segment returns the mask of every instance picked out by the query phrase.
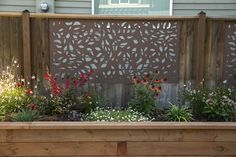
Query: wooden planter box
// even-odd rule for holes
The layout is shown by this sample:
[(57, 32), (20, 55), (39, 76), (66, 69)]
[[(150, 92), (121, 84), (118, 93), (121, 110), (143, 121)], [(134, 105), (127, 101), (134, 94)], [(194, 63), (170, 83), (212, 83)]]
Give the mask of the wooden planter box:
[(105, 123), (83, 122), (40, 122), (24, 123), (4, 122), (0, 124), (0, 156), (38, 156), (42, 157), (44, 156), (79, 157), (98, 156), (102, 157), (107, 156), (113, 157), (118, 156), (138, 156), (142, 157), (153, 156), (157, 156), (161, 157), (166, 156), (171, 156), (180, 157), (185, 156), (198, 157), (202, 156), (206, 157), (221, 156), (221, 157), (236, 156), (236, 123), (210, 123), (206, 122), (200, 123), (196, 122), (190, 123), (153, 122), (137, 123)]

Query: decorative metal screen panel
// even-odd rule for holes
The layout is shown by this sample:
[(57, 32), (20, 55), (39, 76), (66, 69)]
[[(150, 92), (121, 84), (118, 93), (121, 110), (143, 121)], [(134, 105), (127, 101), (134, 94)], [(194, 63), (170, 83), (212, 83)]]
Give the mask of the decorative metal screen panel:
[(225, 41), (224, 56), (224, 60), (223, 75), (223, 79), (226, 80), (227, 80), (227, 84), (233, 85), (236, 86), (236, 23), (231, 22), (225, 24)]
[(179, 23), (174, 21), (169, 22), (163, 21), (134, 21), (112, 20), (72, 20), (54, 19), (50, 21), (50, 30), (51, 60), (51, 70), (54, 75), (59, 78), (64, 78), (68, 76), (75, 76), (89, 71), (89, 69), (94, 69), (95, 72), (92, 78), (93, 81), (98, 82), (105, 81), (118, 83), (130, 80), (132, 75), (142, 75), (159, 71), (160, 77), (167, 77), (170, 82), (178, 82), (178, 60), (179, 38)]

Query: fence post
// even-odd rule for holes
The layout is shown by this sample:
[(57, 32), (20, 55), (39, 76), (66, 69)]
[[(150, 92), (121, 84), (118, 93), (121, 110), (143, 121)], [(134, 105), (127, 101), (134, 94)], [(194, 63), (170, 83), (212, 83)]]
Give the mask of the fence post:
[(30, 35), (30, 12), (28, 10), (24, 10), (22, 16), (22, 24), (23, 40), (23, 75), (26, 82), (29, 81), (30, 81), (31, 75), (31, 52)]
[(205, 48), (206, 26), (206, 13), (202, 11), (198, 14), (199, 18), (198, 24), (197, 45), (197, 50), (196, 67), (196, 80), (195, 84), (196, 88), (198, 88), (202, 85), (200, 84), (205, 82), (203, 82), (204, 76), (204, 60)]

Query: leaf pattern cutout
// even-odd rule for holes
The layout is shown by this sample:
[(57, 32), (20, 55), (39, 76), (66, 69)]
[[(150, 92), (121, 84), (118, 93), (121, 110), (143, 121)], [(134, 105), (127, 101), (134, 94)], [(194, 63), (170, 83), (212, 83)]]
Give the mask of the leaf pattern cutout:
[(228, 85), (232, 85), (236, 87), (236, 23), (234, 22), (229, 22), (225, 24), (225, 39), (224, 56), (223, 73), (223, 79), (226, 80)]
[(96, 20), (56, 19), (52, 19), (50, 22), (50, 34), (51, 56), (51, 72), (58, 78), (63, 78), (67, 76), (78, 76), (80, 73), (88, 71), (90, 69), (94, 69), (95, 73), (92, 77), (93, 82), (99, 82), (104, 81), (121, 83), (119, 82), (130, 81), (131, 75), (142, 75), (159, 71), (159, 77), (167, 77), (170, 82), (178, 83), (178, 60), (180, 23), (175, 21), (136, 21), (114, 20)]

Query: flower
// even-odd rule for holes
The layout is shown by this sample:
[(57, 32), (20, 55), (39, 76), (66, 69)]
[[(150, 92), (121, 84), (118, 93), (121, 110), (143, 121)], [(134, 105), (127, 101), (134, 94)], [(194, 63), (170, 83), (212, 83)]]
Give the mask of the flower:
[(34, 92), (29, 88), (26, 89), (26, 94), (29, 95), (30, 95)]
[(51, 77), (51, 73), (50, 75), (48, 72), (44, 74), (44, 78), (49, 81), (50, 81), (52, 76)]
[(35, 110), (39, 107), (35, 104), (31, 103), (32, 104), (27, 105), (27, 109), (28, 108), (32, 110)]
[(157, 83), (161, 82), (159, 81), (161, 80), (156, 79), (152, 82)]
[(17, 87), (22, 87), (23, 85), (24, 84), (20, 81), (17, 82)]

